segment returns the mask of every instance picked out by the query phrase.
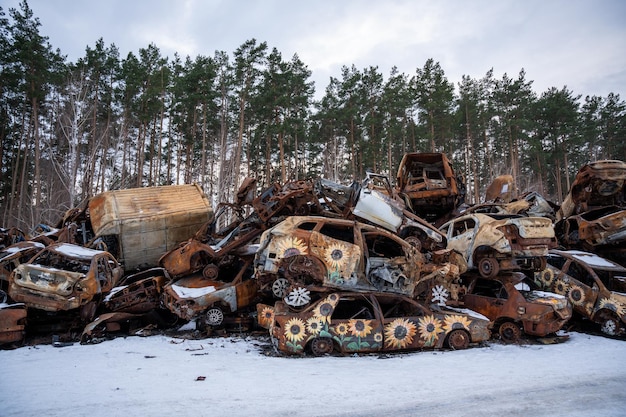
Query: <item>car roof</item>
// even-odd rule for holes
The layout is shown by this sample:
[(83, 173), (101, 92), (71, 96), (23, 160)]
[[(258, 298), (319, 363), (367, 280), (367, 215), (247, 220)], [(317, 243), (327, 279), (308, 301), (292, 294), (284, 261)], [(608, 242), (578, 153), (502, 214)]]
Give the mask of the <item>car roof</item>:
[(626, 268), (617, 263), (599, 256), (595, 254), (578, 250), (563, 250), (553, 249), (548, 252), (550, 253), (559, 255), (563, 257), (573, 259), (578, 262), (586, 265), (594, 269), (609, 270), (624, 272), (626, 273)]

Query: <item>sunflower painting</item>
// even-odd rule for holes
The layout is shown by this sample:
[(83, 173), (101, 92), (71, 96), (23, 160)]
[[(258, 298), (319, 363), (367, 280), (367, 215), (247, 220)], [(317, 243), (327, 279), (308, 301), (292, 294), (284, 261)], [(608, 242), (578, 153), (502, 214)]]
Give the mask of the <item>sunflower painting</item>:
[(469, 331), (469, 327), (471, 322), (467, 317), (460, 315), (446, 315), (443, 326), (443, 330), (447, 333), (451, 332), (452, 330), (459, 329), (463, 329)]
[(434, 346), (439, 334), (443, 331), (441, 321), (431, 315), (419, 318), (419, 322), (418, 327), (420, 333), (420, 337), (425, 341), (424, 346), (430, 347)]
[(297, 255), (304, 254), (308, 254), (308, 248), (306, 244), (302, 239), (292, 236), (285, 236), (275, 241), (276, 249), (279, 258), (285, 258)]
[(372, 320), (358, 319), (350, 319), (348, 322), (348, 330), (349, 334), (357, 339), (347, 344), (346, 349), (354, 351), (359, 351), (365, 349), (372, 348), (371, 344), (367, 341), (362, 339), (367, 339), (371, 333), (373, 329), (371, 324)]
[(623, 317), (626, 312), (626, 306), (618, 301), (612, 297), (608, 298), (604, 298), (600, 301), (599, 305), (599, 309), (607, 309), (614, 312), (618, 317)]
[(306, 326), (304, 321), (297, 317), (291, 319), (286, 323), (284, 333), (287, 340), (285, 344), (295, 352), (303, 349), (303, 345), (301, 343), (304, 339), (306, 335)]
[(337, 303), (338, 299), (335, 295), (336, 294), (332, 294), (327, 297), (321, 302), (317, 305), (313, 311), (314, 316), (318, 317), (321, 322), (324, 323), (329, 324), (331, 319), (331, 315)]
[(265, 328), (269, 328), (272, 324), (274, 320), (274, 308), (269, 306), (267, 306), (262, 309), (261, 313), (258, 318), (259, 324), (261, 326)]
[(330, 328), (331, 333), (334, 334), (332, 337), (338, 344), (342, 346), (346, 343), (352, 342), (352, 338), (349, 334), (349, 326), (347, 322), (341, 322)]
[(394, 349), (404, 349), (413, 343), (413, 339), (416, 334), (416, 325), (408, 319), (402, 318), (397, 318), (385, 326), (384, 334), (385, 338), (385, 346)]
[(580, 306), (584, 304), (585, 300), (585, 294), (582, 288), (578, 285), (572, 284), (569, 289), (568, 296), (568, 297), (571, 303), (575, 305)]

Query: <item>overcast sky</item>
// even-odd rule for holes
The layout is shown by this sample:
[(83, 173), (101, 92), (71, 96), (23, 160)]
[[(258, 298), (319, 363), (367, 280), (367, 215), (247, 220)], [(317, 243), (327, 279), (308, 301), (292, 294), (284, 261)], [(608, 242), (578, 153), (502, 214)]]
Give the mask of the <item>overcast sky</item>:
[[(256, 0), (36, 0), (28, 0), (29, 5), (42, 24), (39, 31), (72, 62), (83, 56), (87, 45), (93, 48), (100, 37), (106, 45), (116, 44), (122, 58), (154, 43), (164, 56), (213, 56), (216, 51), (226, 51), (232, 59), (233, 52), (247, 40), (267, 41), (270, 50), (275, 47), (287, 61), (296, 53), (312, 73), (319, 99), (331, 77), (340, 78), (341, 67), (354, 65), (360, 70), (374, 65), (387, 80), (391, 67), (396, 66), (402, 74), (413, 75), (430, 57), (440, 64), (448, 79), (456, 85), (464, 74), (479, 79), (492, 67), (498, 80), (505, 74), (516, 79), (522, 67), (538, 95), (551, 87), (566, 87), (578, 95), (606, 95), (611, 92), (619, 94), (622, 100), (626, 99), (626, 1), (620, 0), (376, 0)], [(0, 0), (3, 9), (18, 8), (19, 0)]]

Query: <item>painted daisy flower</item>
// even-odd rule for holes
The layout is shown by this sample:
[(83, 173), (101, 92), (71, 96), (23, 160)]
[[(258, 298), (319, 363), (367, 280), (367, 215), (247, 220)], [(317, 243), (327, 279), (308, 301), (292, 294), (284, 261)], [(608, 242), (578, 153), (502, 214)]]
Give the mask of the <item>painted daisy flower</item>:
[(447, 315), (444, 321), (443, 330), (447, 333), (453, 330), (458, 329), (464, 329), (469, 331), (469, 326), (471, 322), (467, 317), (460, 315)]
[(573, 285), (569, 288), (568, 297), (569, 299), (572, 304), (577, 305), (582, 305), (585, 301), (585, 294), (581, 287), (577, 285)]
[(418, 319), (419, 324), (418, 326), (421, 338), (426, 340), (437, 337), (437, 336), (442, 330), (442, 326), (440, 321), (433, 316), (425, 316)]
[(336, 333), (341, 336), (345, 336), (348, 333), (349, 329), (348, 324), (346, 323), (338, 323), (334, 328), (335, 333)]
[(384, 334), (385, 336), (385, 346), (400, 349), (406, 348), (408, 346), (413, 343), (413, 339), (416, 333), (416, 327), (414, 323), (404, 318), (397, 318), (385, 326)]
[(307, 246), (305, 242), (301, 239), (296, 237), (290, 236), (284, 236), (277, 240), (276, 244), (277, 248), (277, 252), (280, 257), (284, 258), (301, 254), (307, 254)]
[(350, 319), (348, 323), (349, 330), (352, 335), (363, 338), (370, 334), (372, 330), (371, 321), (373, 320), (354, 319)]
[(299, 318), (291, 318), (286, 324), (284, 334), (291, 342), (296, 343), (300, 342), (304, 339), (305, 335), (305, 325), (304, 321)]
[(310, 318), (309, 318), (306, 323), (306, 329), (310, 334), (317, 335), (321, 331), (323, 327), (323, 323), (319, 316), (314, 316)]

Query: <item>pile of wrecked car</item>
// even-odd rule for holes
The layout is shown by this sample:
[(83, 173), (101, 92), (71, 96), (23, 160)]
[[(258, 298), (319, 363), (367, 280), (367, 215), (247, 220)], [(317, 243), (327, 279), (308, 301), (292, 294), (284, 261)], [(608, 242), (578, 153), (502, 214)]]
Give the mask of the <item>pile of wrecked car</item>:
[(258, 192), (255, 178), (245, 179), (232, 202), (219, 203), (214, 210), (198, 185), (169, 186), (105, 192), (92, 198), (84, 207), (71, 210), (54, 226), (40, 225), (29, 235), (15, 229), (1, 229), (0, 274), (0, 345), (17, 346), (33, 334), (92, 344), (120, 334), (151, 334), (192, 322), (205, 336), (217, 331), (249, 331), (266, 329), (277, 350), (286, 354), (324, 354), (448, 348), (460, 349), (496, 338), (508, 344), (523, 340), (562, 341), (567, 338), (556, 334), (575, 318), (590, 321), (608, 336), (622, 336), (626, 327), (626, 268), (620, 265), (626, 226), (622, 226), (626, 164), (616, 161), (600, 161), (581, 168), (566, 201), (559, 207), (533, 192), (514, 198), (509, 177), (498, 178), (488, 190), (488, 201), (469, 207), (464, 203), (465, 185), (444, 154), (405, 154), (393, 188), (387, 177), (369, 172), (363, 181), (346, 186), (322, 178), (271, 185)]

